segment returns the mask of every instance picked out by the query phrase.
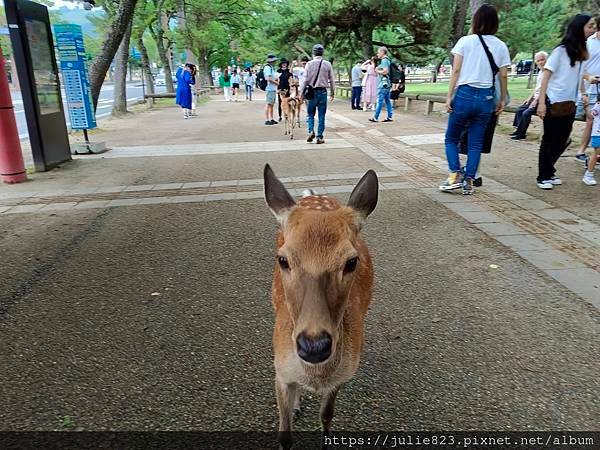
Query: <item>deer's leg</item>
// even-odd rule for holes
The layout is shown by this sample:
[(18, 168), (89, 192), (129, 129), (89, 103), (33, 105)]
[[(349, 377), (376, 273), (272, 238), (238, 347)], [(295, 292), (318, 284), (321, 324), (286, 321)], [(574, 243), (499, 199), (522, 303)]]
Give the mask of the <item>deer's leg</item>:
[(297, 387), (293, 405), (293, 417), (294, 419), (298, 418), (301, 414), (301, 389)]
[[(321, 401), (320, 416), (322, 424), (323, 432), (323, 437), (327, 436), (330, 432), (331, 428), (331, 422), (333, 418), (334, 414), (334, 407), (337, 394), (339, 391), (339, 386), (333, 390), (323, 395)], [(325, 444), (325, 439), (322, 439), (321, 450), (328, 448)]]
[(292, 425), (292, 406), (295, 399), (298, 388), (298, 384), (286, 384), (282, 383), (278, 380), (276, 380), (276, 391), (279, 414), (279, 426), (278, 441), (280, 445), (280, 449), (287, 450), (291, 449), (293, 441), (291, 433)]

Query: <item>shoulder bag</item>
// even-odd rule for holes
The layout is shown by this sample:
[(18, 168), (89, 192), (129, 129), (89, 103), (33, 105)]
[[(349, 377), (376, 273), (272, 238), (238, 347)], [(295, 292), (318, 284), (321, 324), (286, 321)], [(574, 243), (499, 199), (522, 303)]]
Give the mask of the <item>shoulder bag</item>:
[(303, 98), (309, 100), (315, 99), (314, 98), (314, 89), (313, 84), (315, 84), (318, 79), (318, 78), (323, 60), (322, 58), (321, 60), (318, 69), (318, 70), (312, 84), (307, 84), (304, 89), (303, 94)]
[[(492, 86), (494, 90), (495, 100), (497, 105), (500, 101), (501, 97), (501, 83), (499, 77), (499, 69), (489, 49), (482, 36), (483, 35), (477, 35), (480, 40), (485, 52), (492, 70), (493, 76), (493, 81)], [(510, 95), (507, 88), (505, 103), (505, 107), (509, 105), (511, 101)], [(497, 83), (500, 87), (500, 88), (496, 89)]]
[[(548, 98), (546, 95), (546, 100), (547, 106), (549, 103), (548, 112), (550, 117), (567, 117), (576, 114), (576, 103), (573, 101), (564, 101), (560, 102), (550, 103)], [(577, 82), (575, 90), (575, 95), (577, 98), (577, 90), (579, 87), (581, 80), (580, 76), (581, 74), (582, 63), (580, 60), (579, 65), (580, 65), (578, 74), (577, 78)]]

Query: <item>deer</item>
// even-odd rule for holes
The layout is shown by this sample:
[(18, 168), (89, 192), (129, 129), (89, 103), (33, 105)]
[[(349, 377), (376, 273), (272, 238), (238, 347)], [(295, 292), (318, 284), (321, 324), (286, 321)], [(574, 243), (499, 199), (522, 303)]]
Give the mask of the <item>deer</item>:
[(373, 265), (367, 246), (359, 234), (368, 217), (375, 208), (378, 200), (378, 178), (373, 170), (367, 171), (352, 191), (348, 203), (344, 206), (334, 198), (307, 190), (297, 203), (267, 163), (264, 170), (264, 186), (266, 202), (280, 226), (276, 239), (276, 257), (272, 283), (272, 301), (275, 318), (273, 344), (275, 372), (275, 390), (279, 415), (279, 449), (288, 450), (293, 446), (292, 419), (300, 414), (301, 388), (321, 394), (320, 416), (323, 434), (327, 436), (330, 432), (336, 397), (342, 385), (353, 377), (358, 368), (364, 341), (364, 320), (371, 301), (373, 282)]
[[(295, 77), (289, 80), (290, 86), (290, 90), (280, 90), (278, 93), (280, 101), (282, 112), (284, 119), (284, 135), (290, 135), (290, 139), (294, 139), (294, 129), (297, 123), (300, 128), (300, 118), (301, 100), (298, 91), (299, 82)], [(291, 95), (293, 89), (295, 90), (294, 95)]]

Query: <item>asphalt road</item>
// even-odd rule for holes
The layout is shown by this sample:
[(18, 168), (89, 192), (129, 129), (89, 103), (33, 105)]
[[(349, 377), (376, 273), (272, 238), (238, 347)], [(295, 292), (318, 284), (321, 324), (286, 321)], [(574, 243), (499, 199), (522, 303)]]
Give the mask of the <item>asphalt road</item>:
[[(114, 84), (105, 83), (102, 87), (99, 98), (98, 106), (96, 115), (97, 119), (108, 116), (112, 112)], [(20, 139), (28, 138), (27, 125), (23, 102), (19, 91), (12, 90), (11, 92)], [(142, 85), (138, 82), (130, 82), (127, 86), (127, 95), (128, 103), (131, 104), (143, 99)], [(64, 89), (61, 89), (67, 127), (69, 127), (70, 123), (67, 103)], [(157, 87), (157, 92), (165, 91), (165, 87)]]

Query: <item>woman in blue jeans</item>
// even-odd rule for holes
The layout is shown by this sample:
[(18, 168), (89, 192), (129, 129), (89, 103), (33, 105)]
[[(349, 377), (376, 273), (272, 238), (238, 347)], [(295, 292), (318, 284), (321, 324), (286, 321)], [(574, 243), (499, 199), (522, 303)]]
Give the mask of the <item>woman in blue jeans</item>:
[[(461, 38), (452, 50), (454, 59), (446, 105), (449, 115), (445, 139), (446, 155), (449, 167), (449, 177), (439, 188), (444, 192), (462, 188), (464, 195), (473, 194), (473, 182), (479, 165), (486, 127), (493, 114), (499, 114), (504, 108), (507, 89), (507, 69), (512, 64), (506, 44), (495, 36), (499, 26), (498, 15), (494, 7), (486, 4), (481, 6), (473, 16), (472, 27), (473, 34)], [(468, 126), (468, 147), (467, 162), (464, 175), (462, 176), (459, 155), (459, 144), (461, 133)], [(494, 63), (494, 68), (487, 54), (486, 46)], [(499, 74), (499, 82), (495, 80), (495, 69)]]

